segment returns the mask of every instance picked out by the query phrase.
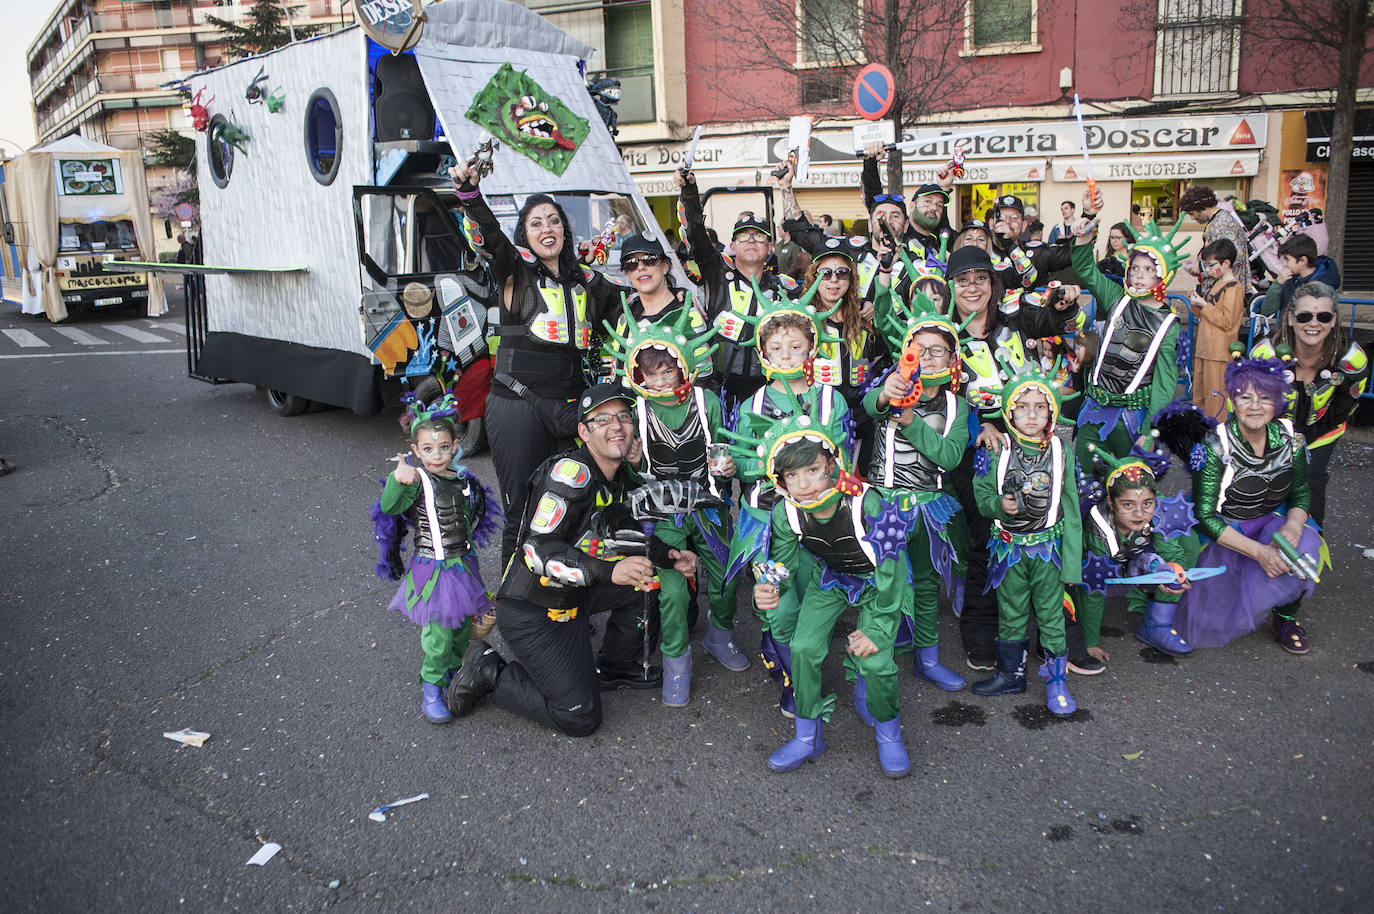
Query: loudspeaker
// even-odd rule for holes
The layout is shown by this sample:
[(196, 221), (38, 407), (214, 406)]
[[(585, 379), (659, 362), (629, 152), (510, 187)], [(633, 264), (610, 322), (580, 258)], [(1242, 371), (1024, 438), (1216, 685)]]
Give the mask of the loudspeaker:
[(374, 76), (373, 110), (376, 140), (380, 142), (403, 140), (433, 140), (437, 116), (425, 89), (417, 61), (412, 54), (396, 56), (387, 54), (377, 60)]

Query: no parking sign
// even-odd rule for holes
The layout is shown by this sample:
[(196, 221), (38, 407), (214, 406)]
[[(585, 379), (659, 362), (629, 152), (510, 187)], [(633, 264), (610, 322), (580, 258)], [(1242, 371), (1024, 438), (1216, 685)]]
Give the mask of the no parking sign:
[(874, 63), (866, 66), (858, 73), (853, 88), (853, 102), (858, 113), (867, 120), (877, 120), (883, 118), (889, 111), (895, 99), (895, 80), (890, 70), (882, 64)]

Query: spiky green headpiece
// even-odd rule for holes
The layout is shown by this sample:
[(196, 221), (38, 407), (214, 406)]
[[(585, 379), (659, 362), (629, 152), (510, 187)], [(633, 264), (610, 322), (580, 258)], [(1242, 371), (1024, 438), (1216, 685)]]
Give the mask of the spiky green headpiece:
[[(825, 312), (818, 312), (812, 302), (818, 293), (821, 280), (818, 278), (798, 300), (793, 301), (781, 295), (774, 299), (764, 295), (755, 277), (750, 278), (756, 305), (754, 315), (730, 311), (723, 312), (717, 318), (718, 327), (724, 321), (741, 320), (755, 326), (755, 342), (764, 374), (769, 380), (798, 378), (811, 371), (819, 342), (842, 343), (840, 338), (827, 334), (824, 329), (824, 321), (838, 311), (841, 303), (837, 302), (835, 307)], [(812, 326), (812, 339), (810, 351), (802, 365), (788, 369), (777, 368), (769, 363), (764, 350), (764, 339), (770, 323), (779, 319), (784, 315), (797, 315)]]
[[(1056, 382), (1061, 360), (1057, 358), (1048, 372), (1041, 370), (1036, 359), (1028, 359), (1018, 365), (1005, 358), (1000, 358), (1008, 379), (1001, 392), (1002, 414), (1007, 430), (1021, 442), (1043, 447), (1053, 433), (1061, 409), (1062, 393)], [(1012, 411), (1018, 398), (1030, 391), (1038, 391), (1044, 394), (1049, 405), (1050, 420), (1042, 439), (1027, 438), (1017, 430), (1012, 420)]]
[(1139, 253), (1149, 256), (1155, 265), (1160, 279), (1156, 285), (1148, 289), (1134, 289), (1127, 285), (1125, 290), (1130, 297), (1141, 298), (1152, 295), (1157, 301), (1164, 301), (1167, 288), (1182, 261), (1181, 250), (1188, 242), (1188, 238), (1174, 246), (1173, 240), (1182, 224), (1180, 218), (1166, 236), (1162, 234), (1161, 228), (1152, 220), (1146, 223), (1143, 231), (1137, 235), (1137, 240), (1129, 246), (1127, 257), (1127, 276), (1129, 276), (1129, 262), (1132, 255)]
[(1131, 455), (1119, 458), (1104, 448), (1091, 443), (1087, 446), (1094, 463), (1093, 470), (1102, 477), (1104, 490), (1109, 492), (1113, 484), (1121, 479), (1126, 480), (1126, 488), (1148, 488), (1156, 491), (1158, 483), (1154, 472), (1143, 460)]
[[(762, 462), (765, 473), (778, 492), (798, 507), (808, 511), (815, 511), (827, 505), (841, 494), (858, 494), (860, 481), (846, 470), (845, 442), (835, 440), (821, 417), (821, 395), (811, 396), (809, 408), (803, 408), (800, 399), (788, 387), (781, 395), (791, 401), (783, 405), (790, 414), (779, 418), (772, 418), (759, 413), (754, 416), (754, 422), (765, 421), (768, 425), (759, 438), (728, 430), (723, 433), (733, 441), (731, 448), (737, 458), (748, 460), (757, 459)], [(817, 443), (824, 452), (836, 458), (836, 483), (814, 502), (802, 503), (791, 498), (778, 473), (778, 456), (789, 446), (804, 441)]]
[[(602, 345), (602, 353), (616, 362), (615, 372), (639, 395), (650, 400), (674, 399), (684, 403), (694, 381), (716, 349), (716, 345), (707, 345), (715, 334), (714, 328), (708, 328), (694, 336), (692, 299), (688, 291), (683, 305), (656, 322), (639, 322), (634, 317), (625, 295), (622, 292), (623, 334), (608, 321), (603, 322), (608, 338)], [(665, 351), (674, 357), (682, 373), (683, 383), (672, 390), (657, 390), (646, 387), (638, 362), (640, 353), (649, 349)]]
[(899, 361), (905, 353), (912, 348), (915, 337), (922, 332), (935, 332), (947, 338), (952, 351), (948, 367), (938, 372), (920, 374), (923, 384), (931, 385), (949, 383), (956, 392), (962, 375), (959, 351), (959, 338), (960, 328), (949, 315), (938, 310), (938, 305), (923, 291), (913, 287), (913, 294), (908, 309), (908, 322), (902, 338), (902, 347), (897, 357)]

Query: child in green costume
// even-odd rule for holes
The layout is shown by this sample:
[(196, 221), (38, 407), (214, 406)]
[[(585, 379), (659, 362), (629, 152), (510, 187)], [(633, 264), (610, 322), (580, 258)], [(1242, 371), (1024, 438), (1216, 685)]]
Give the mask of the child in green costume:
[[(810, 414), (847, 457), (853, 447), (852, 425), (845, 398), (833, 387), (815, 382), (812, 371), (819, 341), (836, 341), (824, 333), (822, 325), (831, 312), (818, 313), (812, 303), (819, 290), (819, 279), (797, 302), (769, 299), (759, 293), (755, 338), (761, 366), (769, 382), (741, 404), (731, 425), (733, 435), (752, 442), (777, 422), (800, 412)], [(730, 578), (754, 561), (767, 566), (771, 511), (778, 497), (763, 460), (753, 451), (736, 448), (734, 465), (745, 487), (727, 573)], [(794, 699), (790, 677), (790, 642), (800, 608), (795, 598), (788, 598), (772, 613), (754, 606), (761, 625), (760, 655), (770, 675), (780, 687), (779, 709), (789, 719), (794, 713)], [(790, 566), (788, 572), (804, 579), (809, 573), (809, 556), (798, 556), (799, 566)]]
[(989, 546), (991, 558), (985, 591), (996, 592), (999, 614), (996, 673), (992, 678), (973, 684), (973, 692), (983, 695), (1022, 693), (1026, 688), (1025, 670), (1029, 615), (1034, 611), (1046, 660), (1039, 673), (1047, 682), (1047, 707), (1058, 716), (1069, 716), (1077, 708), (1066, 687), (1067, 660), (1063, 610), (1064, 585), (1081, 582), (1082, 525), (1077, 500), (1075, 457), (1052, 432), (1058, 416), (1059, 393), (1045, 374), (1033, 369), (1011, 377), (1002, 391), (1002, 408), (1007, 430), (996, 458), (979, 460), (973, 485), (979, 510), (993, 522)]
[(785, 592), (795, 596), (800, 609), (790, 644), (796, 704), (795, 737), (767, 759), (770, 770), (788, 772), (825, 751), (821, 722), (829, 718), (835, 697), (821, 695), (821, 670), (837, 620), (850, 605), (858, 608), (858, 626), (848, 637), (845, 665), (856, 680), (855, 708), (863, 720), (875, 729), (880, 765), (885, 776), (902, 777), (911, 769), (902, 739), (898, 703), (898, 674), (892, 651), (899, 620), (911, 610), (910, 568), (906, 545), (914, 517), (909, 498), (900, 493), (885, 495), (845, 471), (842, 448), (816, 419), (814, 408), (810, 414), (793, 415), (772, 425), (756, 448), (781, 498), (772, 508), (770, 554), (773, 561), (789, 570), (799, 568), (798, 558), (807, 553), (813, 560), (805, 574), (795, 573), (777, 584), (764, 579), (755, 585), (755, 605), (767, 612), (776, 611)]
[[(719, 395), (693, 383), (702, 365), (707, 365), (715, 346), (706, 346), (714, 331), (698, 332), (701, 328), (689, 303), (654, 322), (635, 320), (627, 301), (619, 328), (606, 327), (609, 338), (602, 351), (618, 363), (615, 370), (636, 394), (634, 414), (642, 454), (635, 469), (648, 479), (694, 481), (720, 495), (709, 469), (708, 454), (723, 424)], [(733, 643), (737, 583), (725, 581), (724, 568), (732, 535), (729, 514), (716, 508), (704, 508), (657, 523), (652, 534), (672, 548), (694, 551), (705, 574), (710, 611), (703, 648), (731, 671), (747, 670), (750, 661)], [(684, 707), (689, 701), (692, 670), (688, 618), (693, 593), (685, 576), (672, 568), (660, 569), (658, 603), (664, 672), (661, 698), (667, 707)]]

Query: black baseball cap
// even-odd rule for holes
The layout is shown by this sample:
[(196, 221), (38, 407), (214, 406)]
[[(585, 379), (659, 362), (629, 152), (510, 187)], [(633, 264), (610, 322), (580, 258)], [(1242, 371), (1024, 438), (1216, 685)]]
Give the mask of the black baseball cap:
[(855, 262), (870, 250), (866, 239), (858, 237), (828, 237), (810, 252), (813, 260), (818, 260), (824, 256), (838, 255)]
[(998, 210), (1006, 208), (1013, 209), (1024, 215), (1025, 211), (1023, 202), (1020, 198), (1013, 195), (1003, 195), (996, 198), (995, 205)]
[(602, 405), (613, 400), (621, 400), (634, 404), (636, 397), (620, 383), (599, 383), (585, 391), (579, 402), (580, 414), (584, 417), (593, 410)]
[(767, 221), (751, 213), (738, 219), (732, 230), (732, 237), (742, 231), (751, 230), (759, 231), (772, 239), (773, 235), (772, 228)]
[(927, 183), (920, 186), (915, 193), (916, 198), (926, 195), (935, 194), (942, 196), (948, 202), (951, 193), (937, 183)]
[(666, 253), (659, 239), (655, 236), (647, 232), (641, 232), (628, 237), (623, 243), (620, 250), (620, 261), (622, 265), (627, 258), (634, 254), (652, 254), (664, 257)]
[(989, 254), (981, 248), (971, 245), (956, 249), (950, 254), (945, 271), (946, 277), (951, 279), (959, 274), (975, 270), (983, 270), (991, 274), (995, 271)]

